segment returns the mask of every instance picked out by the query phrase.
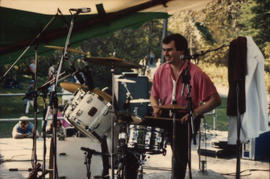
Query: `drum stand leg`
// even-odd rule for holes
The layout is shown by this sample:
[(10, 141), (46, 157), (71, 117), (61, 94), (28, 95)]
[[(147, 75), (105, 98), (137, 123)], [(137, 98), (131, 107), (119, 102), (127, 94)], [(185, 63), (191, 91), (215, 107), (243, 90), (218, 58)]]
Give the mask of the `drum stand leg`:
[(138, 171), (138, 175), (137, 179), (143, 179), (143, 166), (145, 159), (146, 156), (145, 153), (140, 153), (139, 166)]
[(84, 152), (85, 156), (84, 164), (86, 165), (87, 177), (87, 179), (90, 179), (91, 177), (91, 170), (90, 170), (92, 155), (94, 153), (88, 152)]
[(118, 149), (117, 153), (118, 159), (117, 176), (117, 179), (124, 179), (122, 178), (126, 177), (126, 166), (127, 148), (126, 139), (127, 141), (126, 124), (121, 124), (120, 129), (118, 145)]
[(102, 138), (101, 142), (102, 158), (103, 166), (103, 170), (102, 177), (104, 178), (108, 178), (109, 176), (109, 154), (108, 147), (106, 141), (106, 136)]
[(90, 171), (91, 163), (92, 156), (93, 154), (96, 155), (102, 155), (102, 153), (96, 151), (89, 148), (81, 147), (81, 150), (85, 151), (85, 159), (84, 164), (86, 165), (87, 175), (87, 179), (90, 179), (91, 177), (91, 169)]

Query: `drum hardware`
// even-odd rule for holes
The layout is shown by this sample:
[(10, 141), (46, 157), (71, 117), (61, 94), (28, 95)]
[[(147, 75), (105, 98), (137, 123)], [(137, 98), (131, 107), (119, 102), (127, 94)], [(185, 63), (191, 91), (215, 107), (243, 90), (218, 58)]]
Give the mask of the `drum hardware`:
[(127, 148), (127, 123), (122, 125), (121, 124), (118, 138), (117, 155), (117, 161), (118, 163), (117, 170), (116, 174), (118, 179), (122, 179), (125, 178), (126, 173), (126, 169), (125, 167), (127, 160), (126, 162)]
[[(90, 171), (91, 163), (92, 155), (108, 156), (107, 152), (106, 154), (103, 154), (103, 152), (98, 152), (92, 149), (84, 147), (81, 147), (81, 150), (84, 151), (85, 157), (84, 163), (86, 166), (87, 176), (86, 174), (87, 178), (88, 179), (92, 178), (91, 177), (91, 169)], [(103, 177), (107, 175), (108, 175), (108, 171), (103, 171)], [(104, 167), (105, 170), (109, 169), (105, 167)], [(104, 160), (103, 162), (103, 167), (104, 165)]]
[(144, 153), (140, 153), (139, 162), (138, 175), (138, 179), (143, 179), (143, 165), (146, 160), (146, 158), (145, 160), (146, 154)]

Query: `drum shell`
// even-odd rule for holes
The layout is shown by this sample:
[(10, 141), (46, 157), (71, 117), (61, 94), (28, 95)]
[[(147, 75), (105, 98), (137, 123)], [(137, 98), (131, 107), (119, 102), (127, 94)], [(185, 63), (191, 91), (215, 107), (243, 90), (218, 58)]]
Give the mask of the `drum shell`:
[(111, 111), (112, 107), (110, 103), (99, 96), (98, 94), (80, 89), (74, 94), (74, 98), (66, 106), (64, 111), (64, 115), (71, 124), (76, 128), (88, 136), (94, 136), (97, 138), (102, 138), (108, 132), (111, 127)]
[(140, 152), (160, 153), (164, 152), (166, 147), (164, 146), (166, 145), (165, 138), (165, 134), (164, 129), (163, 129), (156, 127), (147, 126), (141, 125), (131, 125), (129, 126), (128, 135), (128, 143), (127, 145), (128, 149), (133, 150)]

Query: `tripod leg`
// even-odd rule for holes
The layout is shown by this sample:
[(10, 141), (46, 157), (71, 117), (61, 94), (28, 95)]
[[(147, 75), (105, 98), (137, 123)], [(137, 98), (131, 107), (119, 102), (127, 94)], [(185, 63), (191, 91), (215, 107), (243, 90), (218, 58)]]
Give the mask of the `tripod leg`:
[(102, 177), (105, 178), (109, 177), (109, 153), (107, 143), (106, 136), (102, 139), (101, 144), (101, 146), (102, 154), (106, 154), (104, 155), (102, 155), (103, 169)]

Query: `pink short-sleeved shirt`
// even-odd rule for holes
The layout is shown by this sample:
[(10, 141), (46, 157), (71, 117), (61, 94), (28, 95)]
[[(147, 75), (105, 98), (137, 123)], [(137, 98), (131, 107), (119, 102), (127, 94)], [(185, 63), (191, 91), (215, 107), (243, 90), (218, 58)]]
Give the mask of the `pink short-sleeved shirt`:
[[(190, 83), (192, 87), (191, 92), (192, 101), (193, 105), (193, 109), (197, 108), (200, 104), (200, 103), (208, 100), (211, 95), (218, 93), (213, 83), (210, 79), (199, 67), (194, 64), (190, 62), (190, 74), (191, 76)], [(151, 95), (161, 102), (162, 105), (172, 104), (173, 81), (173, 73), (170, 64), (165, 63), (160, 66), (157, 70), (154, 75), (152, 88)], [(187, 106), (188, 102), (186, 98), (188, 93), (188, 89), (189, 88), (185, 87), (184, 95), (181, 97), (182, 83), (181, 78), (181, 74), (187, 65), (187, 61), (186, 61), (180, 71), (178, 75), (176, 86), (176, 98), (177, 104), (183, 106)]]

